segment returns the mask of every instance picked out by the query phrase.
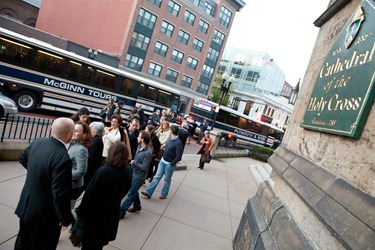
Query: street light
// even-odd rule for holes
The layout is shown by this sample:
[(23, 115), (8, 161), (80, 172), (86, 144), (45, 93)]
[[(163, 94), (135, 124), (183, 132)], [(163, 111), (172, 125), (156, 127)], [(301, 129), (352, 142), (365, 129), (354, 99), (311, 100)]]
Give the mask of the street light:
[(97, 57), (98, 51), (96, 50), (94, 51), (90, 48), (89, 47), (88, 54), (88, 58), (95, 60), (96, 55)]
[(233, 75), (229, 76), (229, 75), (226, 71), (222, 76), (222, 80), (220, 88), (220, 97), (218, 105), (215, 110), (215, 114), (211, 127), (211, 131), (214, 127), (214, 125), (216, 121), (218, 112), (221, 105), (224, 97), (227, 95), (231, 85), (234, 79), (234, 77)]

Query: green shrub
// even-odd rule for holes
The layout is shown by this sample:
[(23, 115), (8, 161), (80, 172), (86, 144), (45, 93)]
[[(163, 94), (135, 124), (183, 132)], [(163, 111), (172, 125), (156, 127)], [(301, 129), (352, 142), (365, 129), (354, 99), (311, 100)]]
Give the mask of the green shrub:
[(274, 150), (267, 147), (259, 146), (257, 145), (253, 145), (250, 157), (264, 162), (267, 162), (267, 159), (272, 155)]

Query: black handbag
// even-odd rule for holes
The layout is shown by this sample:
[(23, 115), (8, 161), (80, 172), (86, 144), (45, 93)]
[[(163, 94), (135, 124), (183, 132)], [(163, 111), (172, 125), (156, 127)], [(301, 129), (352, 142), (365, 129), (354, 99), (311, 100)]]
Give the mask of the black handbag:
[(208, 154), (203, 154), (202, 157), (202, 161), (205, 163), (210, 163), (210, 162), (212, 158), (212, 156)]

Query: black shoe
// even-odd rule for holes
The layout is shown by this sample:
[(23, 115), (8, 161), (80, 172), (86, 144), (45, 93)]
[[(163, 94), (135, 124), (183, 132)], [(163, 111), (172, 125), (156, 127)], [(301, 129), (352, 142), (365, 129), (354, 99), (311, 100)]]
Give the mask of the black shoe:
[(134, 206), (130, 208), (126, 211), (133, 213), (139, 211), (141, 211), (141, 208), (135, 208)]

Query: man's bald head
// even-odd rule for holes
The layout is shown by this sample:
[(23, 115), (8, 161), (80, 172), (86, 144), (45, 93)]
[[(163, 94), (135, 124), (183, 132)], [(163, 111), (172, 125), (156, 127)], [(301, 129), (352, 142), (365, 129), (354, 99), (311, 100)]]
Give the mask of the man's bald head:
[(70, 142), (72, 135), (74, 131), (74, 123), (72, 119), (68, 118), (58, 118), (53, 122), (52, 127), (52, 136), (53, 136), (65, 142), (66, 143)]

